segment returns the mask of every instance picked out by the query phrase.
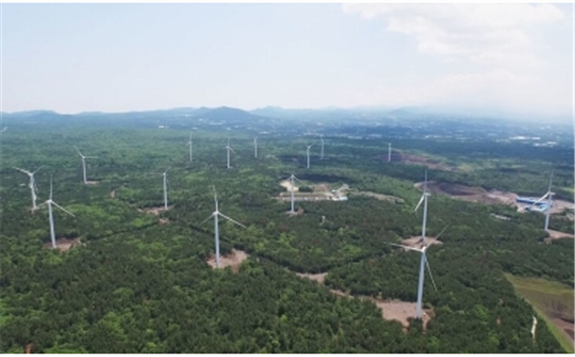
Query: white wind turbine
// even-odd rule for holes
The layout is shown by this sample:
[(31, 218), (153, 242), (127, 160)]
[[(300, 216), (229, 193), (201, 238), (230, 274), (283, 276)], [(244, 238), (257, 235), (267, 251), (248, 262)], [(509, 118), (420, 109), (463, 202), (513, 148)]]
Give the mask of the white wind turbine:
[(427, 199), (430, 195), (427, 191), (427, 171), (425, 171), (425, 177), (424, 188), (422, 196), (415, 209), (414, 212), (417, 211), (421, 204), (424, 203), (423, 219), (422, 228), (422, 234), (420, 242), (424, 242), (425, 240), (426, 227), (427, 213)]
[(193, 146), (192, 138), (192, 134), (190, 131), (190, 135), (189, 140), (186, 145), (189, 146), (189, 161), (191, 164), (192, 160), (192, 144)]
[(215, 210), (208, 218), (201, 223), (202, 224), (214, 216), (215, 236), (215, 240), (216, 262), (216, 268), (219, 268), (219, 230), (218, 217), (221, 216), (235, 224), (245, 228), (245, 226), (229, 217), (219, 212), (217, 196), (216, 191), (214, 186), (213, 188), (214, 192)]
[(230, 151), (234, 153), (235, 155), (235, 153), (231, 147), (229, 143), (229, 139), (228, 137), (228, 142), (226, 147), (227, 153), (227, 168), (229, 169), (231, 168), (230, 163)]
[(307, 158), (307, 168), (310, 168), (310, 151), (311, 147), (315, 144), (310, 144), (312, 145), (306, 145), (307, 149), (306, 148)]
[(168, 211), (168, 203), (167, 184), (167, 172), (169, 171), (169, 167), (165, 172), (162, 173), (163, 179), (163, 184), (164, 202), (164, 210)]
[(393, 144), (389, 143), (388, 144), (388, 162), (391, 162), (391, 145)]
[(549, 184), (547, 192), (540, 198), (532, 204), (532, 208), (538, 203), (542, 201), (547, 198), (547, 205), (545, 223), (544, 230), (548, 232), (548, 227), (549, 223), (552, 200), (553, 192), (551, 192), (552, 182), (553, 172), (551, 172)]
[(421, 253), (420, 270), (419, 276), (417, 297), (416, 314), (416, 319), (421, 319), (422, 311), (422, 297), (423, 291), (425, 270), (424, 266), (427, 266), (428, 271), (430, 275), (433, 285), (437, 292), (437, 287), (435, 282), (426, 256), (426, 252), (429, 246), (431, 246), (441, 235), (445, 230), (447, 226), (440, 232), (440, 234), (429, 243), (431, 244), (427, 244), (423, 240), (421, 248), (416, 248), (399, 244), (391, 243), (387, 243), (387, 244), (400, 247), (405, 249), (417, 251), (417, 252)]
[(288, 179), (290, 179), (291, 183), (291, 207), (290, 214), (293, 215), (295, 214), (294, 205), (294, 200), (295, 202), (294, 195), (294, 180), (296, 180), (303, 184), (293, 173), (292, 174)]
[(323, 135), (320, 136), (321, 144), (321, 148), (320, 159), (324, 160), (324, 142)]
[(57, 248), (56, 243), (54, 223), (52, 205), (53, 205), (59, 208), (66, 213), (72, 216), (72, 217), (76, 217), (73, 214), (62, 207), (52, 200), (53, 194), (53, 189), (52, 178), (51, 176), (50, 185), (50, 194), (49, 199), (44, 202), (41, 206), (46, 205), (48, 206), (49, 216), (50, 230), (52, 247), (53, 249)]
[(36, 205), (37, 195), (36, 195), (38, 190), (35, 181), (34, 174), (42, 167), (39, 167), (36, 171), (32, 172), (16, 167), (12, 167), (15, 169), (24, 173), (28, 175), (30, 180), (29, 183), (29, 187), (31, 191), (32, 203), (32, 211), (38, 210), (38, 206)]
[(76, 146), (74, 146), (80, 156), (82, 160), (83, 176), (83, 183), (86, 184), (88, 183), (87, 179), (86, 170), (86, 164), (85, 159), (88, 158), (92, 159), (93, 158), (98, 158), (96, 157), (84, 156), (79, 150)]
[(258, 157), (258, 153), (257, 140), (259, 138), (255, 137), (253, 141), (254, 145), (254, 157), (256, 158)]

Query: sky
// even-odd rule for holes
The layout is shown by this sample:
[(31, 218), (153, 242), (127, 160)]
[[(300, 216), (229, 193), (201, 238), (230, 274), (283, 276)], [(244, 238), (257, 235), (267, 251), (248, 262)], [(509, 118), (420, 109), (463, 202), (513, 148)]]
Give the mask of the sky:
[(117, 112), (205, 106), (230, 106), (248, 110), (268, 106), (291, 108), (355, 107), (364, 106), (444, 108), (475, 113), (488, 112), (516, 116), (573, 117), (573, 8), (571, 4), (377, 4), (2, 4), (2, 112), (46, 109), (64, 113), (91, 111)]

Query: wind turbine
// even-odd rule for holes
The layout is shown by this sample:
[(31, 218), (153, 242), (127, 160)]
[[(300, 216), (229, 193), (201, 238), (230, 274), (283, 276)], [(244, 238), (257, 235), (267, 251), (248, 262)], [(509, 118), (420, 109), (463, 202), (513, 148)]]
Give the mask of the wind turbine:
[(96, 157), (84, 156), (79, 150), (76, 146), (74, 146), (80, 156), (82, 160), (83, 174), (83, 183), (86, 184), (88, 183), (87, 179), (86, 170), (86, 164), (85, 159), (88, 158), (98, 158)]
[(53, 191), (52, 178), (51, 176), (50, 185), (50, 194), (49, 199), (45, 201), (42, 205), (47, 205), (48, 207), (49, 214), (50, 230), (52, 246), (53, 249), (57, 248), (56, 244), (54, 224), (52, 205), (54, 205), (66, 213), (72, 216), (72, 217), (76, 217), (74, 215), (62, 207), (52, 200), (53, 195)]
[(391, 143), (388, 143), (388, 162), (391, 162)]
[(163, 183), (164, 201), (164, 210), (168, 211), (168, 203), (167, 184), (167, 172), (169, 171), (169, 167), (165, 172), (162, 173), (163, 179)]
[(189, 146), (189, 161), (191, 164), (192, 160), (192, 134), (190, 131), (190, 135), (189, 140), (186, 145)]
[(219, 268), (219, 230), (218, 217), (221, 216), (235, 224), (245, 228), (245, 226), (229, 217), (219, 212), (217, 196), (216, 191), (214, 186), (213, 188), (214, 192), (215, 210), (207, 219), (202, 222), (202, 224), (214, 216), (215, 235), (215, 239), (216, 261), (216, 268)]
[(421, 248), (416, 248), (399, 244), (391, 243), (387, 243), (387, 244), (400, 247), (406, 249), (413, 250), (421, 253), (420, 269), (418, 287), (417, 297), (416, 314), (416, 319), (421, 319), (422, 311), (422, 298), (424, 282), (424, 266), (427, 266), (428, 271), (430, 275), (433, 285), (436, 291), (437, 291), (436, 283), (435, 282), (426, 256), (426, 252), (429, 246), (431, 246), (441, 235), (447, 227), (447, 225), (440, 233), (437, 237), (432, 240), (428, 246), (423, 240)]
[(550, 215), (552, 200), (553, 192), (551, 192), (552, 182), (553, 172), (551, 172), (548, 190), (543, 196), (533, 203), (531, 207), (533, 207), (538, 203), (542, 201), (546, 198), (547, 198), (547, 206), (545, 222), (544, 230), (548, 232), (548, 227), (549, 223)]
[(292, 180), (291, 181), (291, 207), (290, 214), (293, 215), (295, 214), (294, 205), (294, 200), (295, 202), (294, 195), (294, 180), (298, 180), (301, 184), (301, 182), (292, 172), (292, 174), (288, 179)]
[(32, 211), (36, 210), (39, 208), (36, 204), (37, 196), (36, 194), (38, 190), (35, 181), (34, 174), (42, 167), (39, 167), (36, 171), (32, 172), (16, 167), (12, 167), (15, 169), (24, 173), (28, 175), (30, 180), (29, 183), (29, 187), (31, 191), (32, 201)]
[(258, 157), (257, 142), (257, 137), (255, 137), (253, 141), (254, 143), (254, 155), (256, 159)]
[(323, 135), (320, 136), (321, 144), (321, 148), (320, 159), (324, 160), (324, 144)]
[(426, 225), (427, 215), (427, 199), (430, 195), (427, 191), (427, 171), (425, 171), (425, 177), (424, 188), (422, 196), (415, 209), (414, 212), (417, 211), (421, 204), (424, 203), (423, 219), (422, 228), (422, 234), (420, 242), (425, 242)]
[(235, 155), (235, 153), (231, 147), (230, 148), (229, 140), (229, 136), (228, 138), (228, 142), (226, 147), (227, 151), (227, 168), (229, 169), (231, 168), (230, 163), (230, 151), (234, 153)]
[(310, 148), (314, 145), (312, 144), (310, 145), (306, 145), (307, 149), (306, 151), (307, 155), (307, 168), (310, 168)]

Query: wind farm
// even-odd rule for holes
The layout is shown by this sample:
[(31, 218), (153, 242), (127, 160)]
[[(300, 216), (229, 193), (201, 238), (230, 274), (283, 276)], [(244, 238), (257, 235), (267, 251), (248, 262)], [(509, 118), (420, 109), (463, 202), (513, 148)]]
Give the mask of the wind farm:
[[(77, 271), (97, 279), (91, 270), (108, 278), (100, 285), (113, 296), (108, 303), (93, 296), (97, 310), (121, 312), (120, 303), (128, 304), (124, 282), (129, 282), (133, 292), (158, 303), (171, 301), (166, 292), (190, 303), (183, 293), (201, 297), (203, 306), (219, 306), (231, 316), (241, 307), (257, 317), (251, 304), (280, 304), (281, 315), (262, 315), (289, 325), (297, 317), (302, 304), (291, 291), (306, 291), (311, 309), (319, 312), (320, 334), (342, 327), (340, 318), (327, 317), (336, 306), (346, 306), (345, 318), (369, 326), (370, 334), (396, 336), (404, 350), (433, 333), (443, 344), (465, 341), (466, 332), (482, 319), (493, 319), (494, 326), (520, 325), (525, 340), (532, 344), (533, 311), (501, 280), (500, 271), (514, 275), (531, 272), (529, 262), (541, 253), (554, 257), (541, 263), (549, 276), (567, 286), (572, 275), (559, 267), (568, 265), (573, 239), (569, 229), (572, 219), (565, 182), (571, 179), (567, 170), (557, 164), (532, 161), (540, 149), (535, 147), (515, 158), (505, 145), (490, 141), (491, 148), (505, 158), (500, 165), (507, 167), (511, 159), (530, 168), (510, 175), (505, 169), (496, 174), (480, 160), (460, 153), (475, 151), (473, 142), (451, 141), (442, 157), (425, 138), (394, 136), (392, 129), (373, 126), (365, 137), (354, 137), (361, 128), (356, 126), (343, 135), (339, 127), (322, 126), (321, 135), (277, 121), (274, 127), (228, 124), (234, 131), (221, 129), (221, 118), (209, 119), (188, 117), (186, 126), (168, 117), (148, 124), (114, 130), (95, 124), (67, 139), (90, 148), (90, 158), (78, 150), (82, 165), (82, 180), (78, 180), (78, 162), (67, 154), (70, 143), (52, 147), (42, 133), (64, 130), (45, 121), (46, 128), (30, 133), (29, 141), (50, 149), (37, 153), (14, 139), (23, 126), (15, 118), (8, 123), (11, 128), (4, 140), (2, 195), (2, 221), (11, 255), (23, 241), (32, 253), (67, 267), (54, 273), (67, 284), (73, 284), (66, 271)], [(552, 211), (517, 210), (517, 197), (535, 197), (529, 205), (552, 204)], [(50, 184), (50, 196), (33, 215), (24, 214), (34, 199)], [(551, 333), (539, 322), (535, 342), (556, 349)], [(98, 185), (86, 185), (90, 177), (89, 159), (98, 156)], [(186, 314), (181, 308), (178, 313), (162, 312), (183, 325)], [(514, 302), (491, 306), (476, 295), (479, 288), (490, 301)], [(310, 137), (320, 137), (316, 163)], [(266, 153), (259, 152), (258, 141), (266, 134)], [(548, 306), (542, 314), (560, 314), (557, 306)], [(488, 351), (486, 340), (469, 350)], [(267, 291), (257, 298), (242, 295), (257, 290)], [(250, 319), (230, 317), (229, 324), (240, 324)], [(201, 309), (196, 312), (206, 321), (216, 321)], [(443, 333), (444, 326), (460, 326), (456, 332)], [(375, 138), (369, 136), (378, 129), (389, 137)], [(17, 278), (17, 270), (6, 270), (6, 276)], [(225, 351), (212, 345), (204, 344), (208, 351)], [(30, 272), (32, 279), (43, 286), (42, 280)], [(310, 346), (300, 349), (288, 351), (316, 351)], [(391, 152), (391, 142), (402, 150)], [(223, 163), (222, 141), (227, 154)], [(48, 225), (45, 221), (44, 209), (48, 210)], [(188, 141), (183, 151), (182, 136)], [(252, 333), (243, 332), (239, 341)], [(180, 350), (197, 351), (188, 346)], [(555, 239), (555, 231), (564, 233)]]

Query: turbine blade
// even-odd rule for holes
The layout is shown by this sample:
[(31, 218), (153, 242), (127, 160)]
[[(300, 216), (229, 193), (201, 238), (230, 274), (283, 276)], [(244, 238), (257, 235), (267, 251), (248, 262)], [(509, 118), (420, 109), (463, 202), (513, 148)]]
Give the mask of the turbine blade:
[(80, 156), (84, 158), (84, 157), (77, 147), (74, 145), (74, 147), (77, 151)]
[(550, 175), (550, 179), (548, 189), (548, 194), (551, 190), (552, 184), (553, 173), (553, 170), (552, 170)]
[(52, 174), (50, 177), (50, 192), (49, 199), (52, 200), (53, 194), (53, 187)]
[(34, 174), (40, 170), (43, 166), (41, 166), (33, 172), (31, 173)]
[(537, 200), (531, 205), (531, 207), (535, 206), (537, 204), (547, 198), (550, 193), (550, 191), (547, 192), (547, 193)]
[(199, 224), (201, 225), (203, 224), (211, 218), (212, 218), (214, 214), (213, 213), (203, 221)]
[(435, 291), (438, 291), (436, 284), (429, 265), (426, 255), (424, 254), (425, 263), (427, 267), (427, 269), (431, 278), (431, 280), (435, 289)]
[(229, 146), (229, 150), (233, 153), (236, 154), (234, 150), (230, 147)]
[(449, 226), (451, 224), (447, 224), (444, 228), (439, 234), (437, 237), (433, 238), (428, 246), (432, 244), (434, 242), (439, 239), (439, 238)]
[(28, 171), (17, 167), (12, 167), (15, 169), (22, 172), (23, 173), (30, 175), (32, 174), (32, 173)]
[(224, 218), (225, 218), (233, 223), (235, 223), (235, 224), (240, 226), (244, 228), (247, 228), (244, 225), (223, 214), (219, 212), (217, 213)]
[(70, 212), (62, 207), (63, 206), (58, 205), (56, 202), (52, 201), (52, 204), (64, 211), (66, 213), (74, 217), (76, 216)]
[(416, 209), (415, 207), (414, 212), (416, 212), (424, 200), (425, 195), (425, 191), (423, 196), (422, 194), (422, 196), (420, 200), (416, 206)]

